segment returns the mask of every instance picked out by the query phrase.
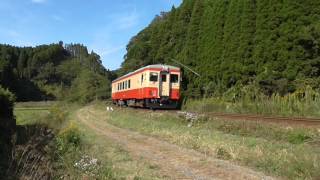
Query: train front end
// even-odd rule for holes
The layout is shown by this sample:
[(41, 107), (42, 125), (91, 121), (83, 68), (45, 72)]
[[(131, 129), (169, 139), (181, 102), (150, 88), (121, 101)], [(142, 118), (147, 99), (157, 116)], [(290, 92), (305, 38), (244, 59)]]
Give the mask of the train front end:
[(152, 108), (160, 108), (173, 109), (177, 108), (179, 103), (180, 97), (180, 91), (181, 75), (180, 68), (172, 66), (164, 65), (155, 65), (155, 67), (154, 68), (150, 68), (149, 75), (149, 85), (147, 85), (151, 88), (156, 88), (157, 92), (151, 92), (149, 93), (153, 95), (153, 98), (147, 98), (145, 102), (146, 102), (146, 106)]

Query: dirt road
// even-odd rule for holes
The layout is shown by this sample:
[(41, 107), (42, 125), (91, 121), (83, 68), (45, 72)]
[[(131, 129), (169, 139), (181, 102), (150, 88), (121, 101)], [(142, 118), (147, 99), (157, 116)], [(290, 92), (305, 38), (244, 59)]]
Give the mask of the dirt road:
[(107, 138), (119, 144), (128, 151), (133, 158), (142, 159), (156, 165), (160, 168), (160, 173), (171, 179), (247, 179), (273, 179), (273, 178), (266, 176), (261, 173), (256, 172), (247, 168), (234, 165), (229, 162), (212, 158), (196, 151), (184, 148), (178, 146), (153, 137), (146, 136), (129, 130), (116, 127), (108, 123), (108, 113), (113, 113), (94, 109), (92, 106), (88, 106), (79, 110), (77, 116), (81, 123), (82, 123), (93, 130), (98, 134), (103, 135)]

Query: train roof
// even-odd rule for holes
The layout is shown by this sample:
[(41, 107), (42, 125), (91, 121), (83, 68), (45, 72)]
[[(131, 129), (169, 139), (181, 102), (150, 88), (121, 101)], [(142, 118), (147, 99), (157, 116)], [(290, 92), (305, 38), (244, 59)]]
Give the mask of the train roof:
[(115, 82), (119, 80), (129, 76), (145, 69), (159, 68), (160, 69), (169, 69), (180, 70), (180, 68), (178, 67), (173, 66), (169, 65), (161, 64), (156, 64), (152, 65), (149, 65), (138, 69), (134, 71), (120, 77), (112, 81), (113, 82)]

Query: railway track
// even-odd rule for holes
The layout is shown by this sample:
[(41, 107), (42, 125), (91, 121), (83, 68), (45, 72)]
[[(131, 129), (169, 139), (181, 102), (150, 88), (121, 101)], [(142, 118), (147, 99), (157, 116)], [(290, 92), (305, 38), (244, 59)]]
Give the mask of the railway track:
[[(205, 112), (207, 113), (191, 112), (185, 112), (187, 113), (191, 113), (197, 116), (201, 116), (214, 117), (223, 119), (228, 120), (236, 120), (251, 121), (255, 121), (265, 123), (270, 123), (290, 125), (312, 126), (316, 126), (319, 127), (320, 125), (320, 118), (316, 118), (296, 117), (290, 117), (270, 116), (261, 115), (247, 114), (241, 114), (223, 113)], [(176, 114), (183, 111), (177, 110), (157, 110), (154, 112), (160, 111), (164, 111), (168, 113), (172, 113)], [(155, 111), (143, 108), (131, 108), (138, 111), (149, 112), (153, 112)], [(115, 105), (114, 108), (118, 108)]]
[(309, 125), (307, 126), (314, 125), (320, 125), (320, 118), (315, 118), (295, 117), (287, 117), (267, 116), (260, 115), (244, 114), (238, 114), (218, 113), (204, 113), (204, 115), (226, 119), (237, 120), (247, 120), (264, 122), (277, 123), (291, 124), (304, 125)]

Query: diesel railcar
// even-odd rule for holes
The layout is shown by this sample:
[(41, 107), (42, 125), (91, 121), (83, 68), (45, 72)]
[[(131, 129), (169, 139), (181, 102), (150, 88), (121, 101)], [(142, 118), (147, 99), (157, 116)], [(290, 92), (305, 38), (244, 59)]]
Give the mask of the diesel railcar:
[(118, 78), (112, 82), (112, 99), (113, 103), (122, 106), (146, 107), (149, 108), (156, 109), (160, 108), (173, 109), (177, 108), (179, 102), (180, 96), (180, 89), (181, 75), (180, 68), (168, 65), (155, 64), (157, 65), (149, 65), (141, 68), (135, 71)]

